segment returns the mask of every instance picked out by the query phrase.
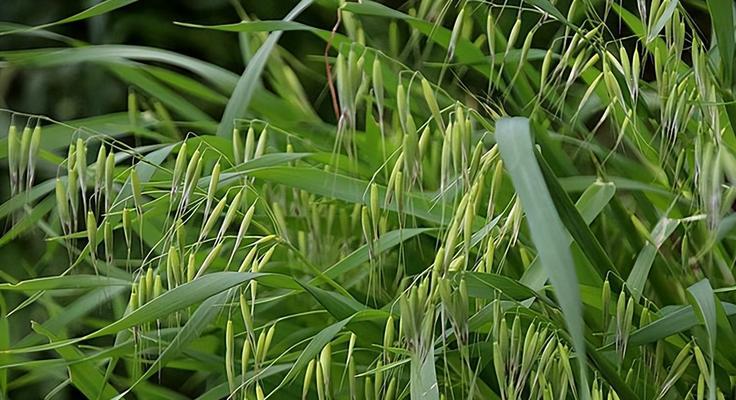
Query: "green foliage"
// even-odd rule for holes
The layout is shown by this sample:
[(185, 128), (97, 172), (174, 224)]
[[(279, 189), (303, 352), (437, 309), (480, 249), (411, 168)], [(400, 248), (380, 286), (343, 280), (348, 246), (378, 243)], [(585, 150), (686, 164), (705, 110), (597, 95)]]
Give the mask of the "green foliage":
[(7, 171), (0, 213), (5, 228), (0, 239), (0, 398), (388, 399), (727, 399), (736, 394), (735, 277), (736, 125), (733, 2), (708, 0), (484, 2), (413, 0), (398, 8), (372, 1), (293, 1), (282, 19), (267, 18), (233, 1), (230, 20), (209, 20), (199, 15), (166, 23), (189, 38), (225, 37), (237, 44), (239, 68), (212, 53), (196, 56), (157, 47), (65, 36), (65, 28), (121, 15), (146, 16), (144, 2), (109, 0), (36, 26), (0, 23), (0, 44), (17, 37), (18, 43), (0, 52), (0, 81), (17, 72), (22, 82), (60, 69), (94, 71), (125, 90), (81, 92), (84, 105), (101, 103), (63, 123), (46, 112), (0, 109), (8, 134), (0, 140), (0, 159)]

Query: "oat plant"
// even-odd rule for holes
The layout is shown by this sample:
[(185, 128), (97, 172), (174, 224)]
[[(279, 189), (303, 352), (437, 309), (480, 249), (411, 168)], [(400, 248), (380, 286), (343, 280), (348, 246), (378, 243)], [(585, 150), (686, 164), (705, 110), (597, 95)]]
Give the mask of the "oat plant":
[[(70, 9), (67, 17), (38, 26), (0, 23), (1, 43), (21, 43), (0, 50), (1, 69), (26, 79), (61, 68), (94, 70), (128, 89), (116, 95), (116, 111), (65, 121), (19, 109), (2, 109), (5, 131), (0, 156), (7, 172), (3, 189), (0, 282), (0, 399), (183, 399), (557, 399), (736, 399), (735, 266), (736, 258), (736, 94), (734, 2), (727, 0), (529, 0), (519, 1), (417, 0), (381, 3), (368, 0), (300, 0), (280, 19), (267, 19), (233, 0), (217, 26), (205, 15), (156, 22), (190, 37), (226, 37), (242, 49), (243, 67), (233, 70), (213, 60), (139, 44), (91, 41), (58, 33), (63, 26), (96, 21), (112, 25), (120, 12), (145, 13), (146, 2), (104, 0), (84, 10)], [(282, 40), (312, 43), (307, 57), (296, 56)]]

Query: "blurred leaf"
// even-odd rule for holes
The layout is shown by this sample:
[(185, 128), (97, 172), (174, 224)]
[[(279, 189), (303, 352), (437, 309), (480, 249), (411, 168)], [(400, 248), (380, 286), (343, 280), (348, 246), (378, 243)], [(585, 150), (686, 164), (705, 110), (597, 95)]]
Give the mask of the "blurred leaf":
[(66, 18), (53, 22), (30, 28), (21, 29), (10, 31), (0, 32), (0, 36), (12, 34), (22, 33), (28, 30), (32, 30), (43, 29), (63, 24), (80, 21), (104, 14), (117, 9), (121, 8), (137, 1), (138, 0), (104, 0), (83, 11)]
[(28, 291), (32, 292), (46, 290), (81, 289), (115, 286), (130, 286), (131, 282), (109, 277), (92, 275), (66, 275), (62, 276), (53, 276), (22, 281), (14, 284), (10, 283), (0, 283), (0, 291)]
[(733, 84), (734, 75), (733, 65), (736, 46), (734, 36), (736, 29), (734, 22), (734, 5), (733, 1), (725, 0), (707, 0), (708, 11), (711, 17), (712, 25), (716, 40), (717, 47), (719, 51), (719, 56), (723, 72), (724, 85), (728, 86)]
[[(260, 83), (260, 76), (265, 66), (269, 56), (281, 36), (282, 31), (278, 31), (270, 34), (269, 36), (250, 61), (238, 82), (226, 107), (218, 126), (217, 136), (224, 137), (231, 137), (234, 124), (236, 119), (245, 117), (253, 94)], [(311, 4), (313, 0), (301, 0), (282, 21), (288, 22), (292, 20)]]

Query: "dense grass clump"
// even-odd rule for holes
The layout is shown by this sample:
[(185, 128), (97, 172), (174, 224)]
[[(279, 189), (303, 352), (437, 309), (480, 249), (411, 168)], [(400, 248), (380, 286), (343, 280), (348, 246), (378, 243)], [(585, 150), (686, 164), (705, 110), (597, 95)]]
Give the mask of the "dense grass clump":
[(234, 1), (230, 20), (164, 21), (190, 38), (226, 38), (239, 46), (245, 67), (235, 73), (214, 60), (138, 44), (91, 42), (56, 31), (66, 26), (146, 12), (141, 2), (106, 0), (72, 16), (39, 26), (0, 23), (0, 40), (19, 39), (0, 53), (0, 68), (23, 78), (81, 67), (123, 84), (129, 93), (109, 92), (99, 104), (116, 104), (114, 112), (65, 121), (20, 109), (2, 109), (7, 128), (0, 152), (7, 170), (0, 242), (0, 398), (281, 399), (731, 399), (736, 398), (735, 278), (736, 129), (734, 3), (728, 0), (652, 1), (565, 0), (483, 1), (415, 0), (390, 5), (372, 1), (300, 0), (283, 19), (267, 19)]

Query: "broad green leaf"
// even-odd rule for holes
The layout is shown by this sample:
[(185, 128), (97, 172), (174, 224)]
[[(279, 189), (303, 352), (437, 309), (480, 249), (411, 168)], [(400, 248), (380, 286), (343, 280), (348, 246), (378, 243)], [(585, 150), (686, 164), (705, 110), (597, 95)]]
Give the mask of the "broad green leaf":
[[(575, 204), (576, 208), (584, 220), (585, 223), (589, 225), (603, 210), (614, 195), (617, 187), (611, 183), (593, 182), (583, 193)], [(547, 280), (547, 276), (537, 256), (526, 270), (520, 280), (521, 283), (536, 291), (542, 289)], [(573, 238), (566, 232), (566, 241), (568, 246), (573, 243)]]
[(354, 315), (345, 319), (328, 326), (322, 330), (312, 338), (305, 348), (300, 354), (296, 361), (282, 381), (281, 385), (287, 384), (293, 381), (307, 366), (310, 361), (315, 358), (324, 347), (358, 314), (354, 314)]
[(337, 319), (341, 320), (349, 317), (360, 311), (368, 309), (367, 307), (353, 298), (344, 296), (340, 294), (314, 287), (310, 285), (303, 284), (304, 290), (311, 294), (325, 309)]
[(407, 19), (409, 16), (377, 2), (371, 1), (366, 1), (362, 2), (346, 2), (341, 8), (346, 11), (357, 14), (371, 16), (376, 16), (400, 19)]
[(648, 33), (647, 38), (647, 42), (651, 42), (654, 38), (658, 36), (661, 31), (664, 27), (670, 20), (679, 3), (679, 0), (670, 0), (667, 5), (666, 9), (662, 12), (652, 28)]
[(726, 85), (731, 85), (733, 82), (733, 67), (735, 51), (736, 47), (734, 35), (736, 28), (734, 21), (734, 5), (733, 1), (727, 0), (707, 0), (706, 2), (710, 16), (718, 50), (723, 73), (722, 76)]
[(227, 291), (223, 291), (218, 294), (208, 298), (200, 305), (187, 321), (185, 325), (181, 328), (174, 338), (153, 363), (141, 376), (124, 391), (118, 395), (115, 399), (120, 399), (124, 398), (126, 394), (157, 372), (165, 365), (167, 361), (176, 356), (193, 340), (199, 337), (203, 332), (218, 315), (221, 307), (226, 303), (229, 296)]
[(190, 282), (177, 287), (152, 300), (124, 317), (80, 338), (64, 340), (51, 344), (12, 349), (4, 352), (19, 354), (23, 353), (49, 350), (81, 341), (113, 334), (125, 329), (166, 317), (173, 313), (203, 301), (219, 293), (247, 282), (262, 275), (255, 273), (219, 272), (204, 275)]
[[(324, 271), (326, 277), (334, 279), (345, 273), (358, 267), (368, 261), (370, 256), (369, 245), (365, 244)], [(429, 228), (415, 228), (413, 229), (401, 229), (392, 231), (385, 234), (372, 244), (374, 254), (377, 255), (390, 249), (401, 243), (421, 234), (432, 230)], [(321, 279), (318, 276), (309, 283), (313, 285), (320, 283)]]
[(434, 347), (430, 347), (430, 351), (424, 355), (420, 355), (414, 354), (411, 359), (410, 384), (411, 400), (423, 399), (430, 400), (439, 400), (440, 397), (435, 368), (435, 360)]
[[(98, 370), (92, 362), (82, 362), (69, 364), (69, 373), (72, 384), (88, 398), (111, 398), (117, 395), (116, 391), (112, 386), (105, 383), (102, 378), (102, 374)], [(67, 361), (72, 362), (84, 357), (83, 353), (72, 345), (55, 348), (56, 352)], [(45, 330), (39, 324), (33, 324), (34, 330), (43, 335), (48, 337), (51, 342), (59, 340), (54, 334)]]
[(657, 252), (667, 238), (672, 234), (679, 224), (679, 220), (673, 220), (668, 218), (664, 218), (655, 226), (650, 235), (650, 239), (638, 255), (633, 267), (626, 282), (627, 287), (634, 299), (638, 302), (643, 292), (644, 287), (652, 265)]
[[(241, 177), (248, 176), (255, 170), (284, 164), (308, 157), (312, 153), (269, 153), (255, 159), (242, 163), (224, 171), (220, 176), (220, 184), (229, 182)], [(210, 184), (211, 176), (199, 178), (198, 186), (206, 188)]]
[(536, 7), (540, 9), (546, 13), (552, 16), (556, 19), (561, 22), (566, 22), (565, 16), (548, 0), (524, 0), (524, 2)]
[(539, 295), (532, 289), (506, 276), (491, 273), (469, 272), (464, 272), (462, 275), (466, 282), (469, 296), (480, 298), (492, 299), (496, 299), (495, 290), (501, 295), (517, 301), (539, 297)]
[[(607, 176), (606, 181), (614, 184), (617, 189), (623, 191), (637, 191), (657, 194), (665, 196), (671, 196), (670, 192), (664, 188), (653, 184), (648, 184), (625, 178), (614, 176)], [(563, 188), (568, 192), (581, 192), (587, 189), (588, 186), (598, 181), (598, 178), (593, 176), (574, 176), (572, 177), (562, 177), (558, 179)]]
[[(688, 330), (699, 323), (698, 319), (691, 305), (685, 306), (669, 306), (664, 308), (660, 311), (661, 317), (631, 333), (629, 343), (633, 345), (639, 345), (651, 343)], [(736, 305), (729, 303), (723, 303), (724, 311), (726, 315), (731, 316), (736, 315)]]
[[(105, 286), (90, 291), (69, 304), (60, 312), (41, 323), (40, 327), (45, 330), (51, 332), (60, 332), (68, 327), (75, 328), (79, 320), (92, 311), (97, 310), (106, 303), (111, 301), (128, 290), (128, 287), (120, 285), (121, 286)], [(15, 347), (24, 347), (33, 345), (39, 343), (42, 337), (31, 333), (14, 344)]]
[(142, 68), (152, 76), (182, 92), (219, 105), (224, 106), (227, 102), (227, 97), (206, 85), (196, 80), (185, 75), (168, 69), (150, 66)]
[[(55, 178), (37, 184), (26, 193), (19, 193), (9, 199), (0, 206), (0, 218), (3, 218), (15, 212), (25, 205), (31, 203), (37, 199), (42, 197), (55, 190)], [(62, 177), (62, 182), (66, 184), (66, 177)]]
[(496, 138), (506, 169), (510, 174), (515, 189), (521, 200), (533, 241), (538, 252), (540, 260), (554, 288), (576, 351), (578, 366), (581, 375), (580, 396), (584, 399), (588, 399), (586, 354), (581, 302), (578, 287), (578, 281), (574, 267), (572, 257), (565, 239), (566, 232), (546, 184), (545, 179), (535, 158), (529, 122), (527, 118), (503, 118), (496, 123)]
[(165, 317), (174, 312), (200, 302), (226, 290), (240, 285), (258, 277), (260, 274), (254, 273), (219, 272), (205, 275), (190, 282), (177, 287), (152, 300), (121, 319), (110, 324), (86, 336), (86, 339), (108, 335), (133, 326)]
[(591, 231), (588, 225), (577, 210), (569, 197), (562, 187), (551, 169), (539, 152), (535, 152), (542, 173), (555, 207), (559, 213), (560, 218), (567, 230), (580, 247), (583, 252), (598, 273), (599, 277), (604, 278), (610, 271), (617, 272), (616, 268), (611, 261), (596, 237)]
[(0, 247), (1, 247), (14, 240), (23, 233), (32, 228), (56, 206), (55, 198), (48, 196), (42, 202), (31, 208), (18, 220), (15, 223), (0, 239)]
[(705, 348), (709, 363), (708, 392), (708, 396), (710, 400), (715, 400), (716, 396), (716, 383), (714, 363), (717, 337), (717, 321), (716, 298), (708, 279), (704, 279), (688, 288), (688, 293), (699, 321), (705, 326), (706, 333), (707, 347)]

